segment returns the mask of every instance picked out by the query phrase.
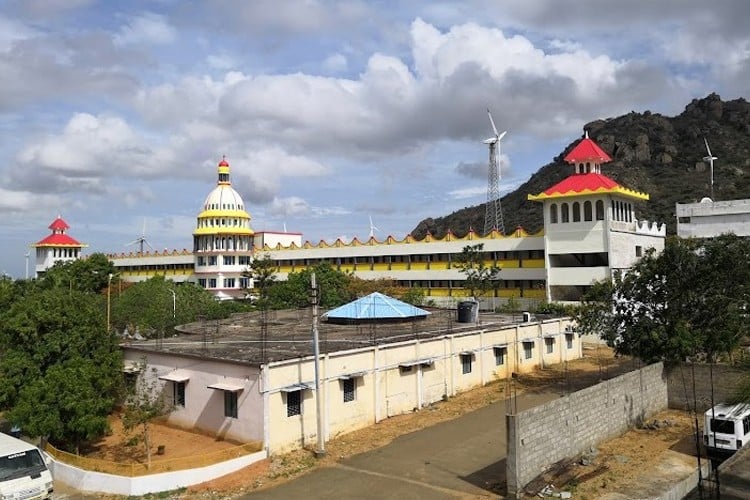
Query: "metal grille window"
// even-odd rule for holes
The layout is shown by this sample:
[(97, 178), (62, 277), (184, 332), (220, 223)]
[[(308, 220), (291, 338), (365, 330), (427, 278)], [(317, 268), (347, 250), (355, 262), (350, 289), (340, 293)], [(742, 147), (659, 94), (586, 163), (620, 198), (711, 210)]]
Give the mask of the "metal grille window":
[(236, 418), (238, 417), (238, 402), (237, 393), (233, 391), (224, 391), (224, 413), (225, 417)]
[(185, 407), (185, 382), (173, 382), (173, 401), (175, 406), (180, 406)]
[(571, 334), (566, 334), (566, 345), (567, 349), (572, 349), (573, 347), (573, 335)]
[(297, 390), (297, 391), (286, 392), (287, 404), (287, 416), (289, 417), (299, 415), (301, 415), (301, 391)]
[(350, 378), (342, 380), (343, 384), (343, 403), (354, 401), (356, 398), (356, 380), (353, 378)]
[(473, 355), (470, 353), (460, 354), (460, 356), (462, 367), (462, 374), (466, 374), (471, 373), (472, 369), (472, 361)]
[(523, 342), (524, 358), (524, 359), (528, 359), (527, 360), (532, 358), (532, 352), (534, 344), (531, 342)]
[(545, 338), (546, 353), (551, 355), (554, 351), (554, 345), (555, 341), (554, 338)]
[(497, 366), (505, 364), (505, 358), (507, 350), (505, 347), (496, 347), (493, 349), (495, 358), (495, 362)]

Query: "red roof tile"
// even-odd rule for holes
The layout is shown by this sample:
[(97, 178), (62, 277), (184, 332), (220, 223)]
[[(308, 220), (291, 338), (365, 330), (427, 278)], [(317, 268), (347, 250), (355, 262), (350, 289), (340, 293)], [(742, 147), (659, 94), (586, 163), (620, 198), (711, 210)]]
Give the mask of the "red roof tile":
[(56, 233), (58, 234), (52, 234), (41, 240), (33, 246), (73, 246), (82, 247), (83, 245), (76, 240), (69, 236), (65, 234)]
[(599, 147), (594, 141), (587, 137), (584, 137), (564, 159), (567, 163), (574, 163), (590, 161), (598, 163), (605, 163), (611, 161), (611, 159), (608, 154)]
[(575, 174), (570, 176), (538, 195), (529, 195), (528, 200), (540, 200), (548, 198), (552, 198), (572, 196), (583, 194), (606, 193), (617, 193), (631, 198), (642, 199), (649, 199), (648, 195), (622, 187), (616, 182), (603, 174), (595, 173), (587, 173), (585, 174)]

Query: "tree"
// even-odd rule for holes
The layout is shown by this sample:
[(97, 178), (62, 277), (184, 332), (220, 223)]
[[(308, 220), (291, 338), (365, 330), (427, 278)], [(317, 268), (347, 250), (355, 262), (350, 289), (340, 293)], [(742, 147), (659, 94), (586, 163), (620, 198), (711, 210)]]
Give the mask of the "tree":
[(612, 344), (619, 353), (634, 355), (647, 362), (659, 361), (673, 362), (688, 358), (705, 357), (713, 361), (718, 354), (731, 353), (747, 330), (744, 319), (750, 283), (750, 242), (731, 235), (727, 235), (704, 242), (668, 237), (663, 252), (657, 254), (652, 248), (628, 272), (609, 283), (597, 283), (585, 294), (576, 318), (582, 333), (598, 333)]
[(297, 273), (290, 273), (286, 281), (279, 283), (269, 290), (269, 299), (273, 308), (277, 309), (289, 307), (308, 307), (310, 299), (310, 285), (311, 273), (315, 271), (319, 292), (319, 305), (325, 308), (331, 308), (344, 304), (353, 298), (349, 292), (349, 284), (352, 279), (352, 275), (335, 269), (329, 264), (324, 262)]
[(464, 288), (468, 289), (471, 297), (480, 297), (485, 295), (489, 291), (499, 286), (498, 277), (501, 270), (498, 266), (494, 265), (488, 266), (485, 261), (484, 245), (481, 243), (475, 245), (471, 245), (464, 247), (461, 254), (456, 255), (455, 260), (457, 268), (466, 276), (464, 284)]
[(95, 253), (85, 259), (81, 259), (65, 262), (57, 262), (51, 268), (47, 269), (39, 281), (42, 286), (48, 288), (62, 288), (93, 293), (100, 293), (106, 289), (109, 283), (109, 275), (116, 272), (113, 264), (103, 253)]
[(116, 338), (106, 333), (102, 296), (70, 289), (61, 294), (59, 289), (32, 287), (22, 299), (13, 303), (0, 319), (0, 380), (0, 408), (9, 409), (8, 416), (10, 421), (21, 426), (29, 435), (46, 437), (76, 449), (82, 441), (100, 435), (106, 427), (106, 417), (111, 410), (122, 381), (122, 359)]
[(275, 262), (268, 253), (262, 257), (253, 259), (248, 270), (243, 272), (243, 276), (253, 280), (253, 287), (257, 292), (257, 306), (262, 309), (268, 308), (269, 304), (269, 294), (271, 287), (276, 283), (276, 266)]
[(136, 385), (127, 396), (124, 406), (122, 420), (125, 431), (129, 433), (138, 428), (139, 435), (137, 439), (143, 443), (147, 457), (147, 468), (151, 466), (151, 451), (152, 447), (150, 429), (150, 425), (153, 420), (168, 413), (172, 410), (172, 406), (165, 401), (158, 390), (158, 381), (156, 368), (151, 368), (151, 372), (148, 376), (143, 372), (146, 365), (145, 360), (140, 363), (140, 375)]

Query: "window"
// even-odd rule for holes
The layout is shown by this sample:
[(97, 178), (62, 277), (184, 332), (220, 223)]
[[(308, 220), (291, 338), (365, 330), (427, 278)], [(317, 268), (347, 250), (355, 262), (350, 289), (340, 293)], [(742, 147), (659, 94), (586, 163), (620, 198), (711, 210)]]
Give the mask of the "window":
[(604, 204), (602, 200), (598, 200), (597, 202), (596, 200), (596, 220), (604, 220)]
[(554, 351), (554, 347), (555, 339), (553, 338), (545, 338), (546, 353), (551, 355)]
[(301, 390), (286, 392), (287, 416), (289, 417), (299, 415), (301, 415)]
[(199, 286), (203, 288), (206, 288), (206, 284), (207, 282), (205, 278), (199, 278), (198, 281)]
[(205, 258), (203, 256), (199, 256), (198, 259), (197, 265), (200, 266), (204, 266), (205, 264)]
[(465, 353), (460, 355), (460, 358), (462, 366), (462, 374), (466, 374), (471, 373), (472, 369), (472, 363), (473, 353)]
[(217, 264), (217, 257), (215, 256), (209, 256), (208, 259), (208, 265), (209, 265), (213, 266)]
[(523, 342), (524, 358), (524, 359), (528, 359), (527, 360), (532, 358), (532, 354), (533, 346), (534, 346), (533, 342)]
[(224, 278), (224, 288), (235, 288), (235, 278)]
[(581, 218), (580, 202), (574, 202), (572, 206), (573, 216), (573, 221), (576, 222), (580, 222)]
[(173, 402), (175, 406), (185, 407), (185, 382), (173, 382)]
[(564, 223), (568, 223), (569, 221), (569, 207), (567, 203), (562, 203), (561, 208), (561, 222)]
[(343, 402), (345, 403), (353, 401), (356, 399), (356, 378), (349, 378), (342, 380), (343, 384)]
[(566, 339), (566, 345), (567, 349), (572, 349), (573, 347), (573, 335), (571, 334), (567, 334), (565, 335)]
[(223, 261), (224, 265), (234, 265), (235, 261), (235, 256), (224, 256)]
[(557, 205), (555, 204), (551, 204), (550, 209), (550, 222), (552, 223), (556, 223), (558, 222), (558, 218)]
[(495, 358), (495, 362), (496, 366), (502, 365), (505, 364), (505, 357), (507, 352), (507, 348), (503, 347), (494, 347), (493, 349)]
[(642, 255), (642, 246), (637, 245), (635, 248), (635, 253), (636, 257), (641, 257)]
[(250, 263), (250, 256), (238, 256), (238, 264), (241, 265), (249, 265)]
[(583, 207), (584, 205), (584, 220), (587, 221), (592, 221), (593, 216), (592, 213), (592, 205), (591, 201), (585, 201)]
[(236, 418), (238, 417), (238, 399), (237, 392), (231, 391), (224, 391), (224, 413), (225, 417)]
[(209, 283), (208, 287), (211, 288), (216, 288), (217, 284), (217, 279), (215, 278), (211, 278), (210, 280), (209, 278)]
[(249, 286), (249, 278), (245, 277), (241, 277), (240, 279), (239, 277), (239, 284), (240, 288), (248, 288)]

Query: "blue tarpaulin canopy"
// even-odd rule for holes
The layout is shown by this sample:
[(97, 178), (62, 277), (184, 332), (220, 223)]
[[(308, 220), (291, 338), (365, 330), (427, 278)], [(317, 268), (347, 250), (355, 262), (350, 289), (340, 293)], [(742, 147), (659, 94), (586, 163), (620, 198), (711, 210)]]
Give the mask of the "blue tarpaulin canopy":
[(363, 321), (403, 321), (426, 318), (430, 313), (413, 305), (401, 301), (377, 292), (371, 294), (334, 309), (323, 315), (329, 322), (352, 323)]

